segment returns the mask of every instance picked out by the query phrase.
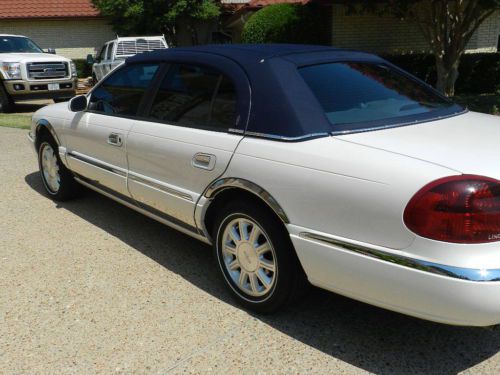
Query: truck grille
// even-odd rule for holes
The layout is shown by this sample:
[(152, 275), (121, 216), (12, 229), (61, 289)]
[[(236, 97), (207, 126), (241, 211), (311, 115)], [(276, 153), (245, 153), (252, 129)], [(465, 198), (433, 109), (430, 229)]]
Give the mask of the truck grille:
[(35, 62), (33, 63), (28, 63), (27, 65), (28, 79), (53, 79), (64, 78), (69, 77), (69, 70), (67, 62)]

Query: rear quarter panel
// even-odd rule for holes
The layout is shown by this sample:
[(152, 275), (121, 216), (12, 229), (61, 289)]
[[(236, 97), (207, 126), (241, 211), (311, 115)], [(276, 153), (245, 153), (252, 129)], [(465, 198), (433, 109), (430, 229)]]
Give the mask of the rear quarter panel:
[(403, 249), (411, 245), (415, 238), (414, 234), (407, 229), (403, 222), (403, 213), (407, 203), (418, 190), (430, 181), (458, 173), (443, 167), (397, 154), (349, 143), (333, 137), (326, 137), (302, 142), (290, 143), (247, 137), (240, 144), (224, 177), (235, 177), (249, 180), (267, 190), (283, 208), (289, 219), (291, 224), (336, 236), (394, 249)]

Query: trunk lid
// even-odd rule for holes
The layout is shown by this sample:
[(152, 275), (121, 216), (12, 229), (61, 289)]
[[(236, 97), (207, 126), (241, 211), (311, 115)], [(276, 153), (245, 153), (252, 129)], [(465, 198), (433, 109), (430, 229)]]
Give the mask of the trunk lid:
[(500, 179), (500, 117), (472, 112), (467, 113), (449, 118), (413, 125), (354, 134), (335, 136), (336, 139), (350, 142), (403, 155), (449, 168), (464, 174), (475, 174)]

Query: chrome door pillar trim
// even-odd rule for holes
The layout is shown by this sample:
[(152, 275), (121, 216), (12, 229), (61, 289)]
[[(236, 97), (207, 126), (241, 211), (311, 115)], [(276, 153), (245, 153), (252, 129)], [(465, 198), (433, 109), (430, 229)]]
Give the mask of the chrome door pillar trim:
[(310, 232), (301, 232), (298, 236), (304, 239), (322, 243), (331, 246), (339, 247), (344, 250), (373, 258), (405, 267), (419, 270), (425, 272), (467, 281), (482, 282), (500, 282), (500, 269), (476, 269), (450, 266), (398, 255), (365, 246), (344, 241)]
[(129, 171), (128, 175), (130, 179), (143, 184), (157, 189), (167, 193), (174, 196), (181, 198), (188, 201), (192, 202), (194, 201), (192, 195), (172, 188), (164, 184), (159, 181), (140, 175), (134, 172)]
[(289, 224), (290, 222), (285, 212), (275, 199), (264, 189), (248, 180), (237, 178), (222, 178), (211, 184), (205, 191), (203, 195), (205, 198), (212, 199), (223, 190), (230, 188), (239, 188), (250, 192), (256, 195), (268, 205), (278, 216), (285, 224)]

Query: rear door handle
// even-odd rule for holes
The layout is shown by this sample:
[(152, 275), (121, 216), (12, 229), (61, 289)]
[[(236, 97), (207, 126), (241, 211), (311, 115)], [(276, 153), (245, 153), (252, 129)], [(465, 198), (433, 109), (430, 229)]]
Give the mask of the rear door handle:
[(213, 170), (215, 166), (216, 162), (216, 156), (211, 154), (199, 153), (198, 153), (193, 156), (192, 163), (192, 167), (208, 170)]
[(108, 140), (107, 143), (111, 145), (119, 147), (123, 145), (122, 135), (117, 133), (112, 133), (108, 136)]

